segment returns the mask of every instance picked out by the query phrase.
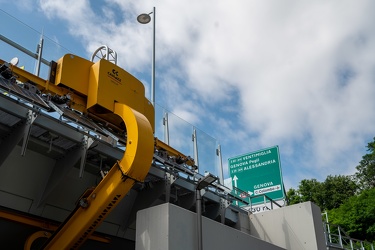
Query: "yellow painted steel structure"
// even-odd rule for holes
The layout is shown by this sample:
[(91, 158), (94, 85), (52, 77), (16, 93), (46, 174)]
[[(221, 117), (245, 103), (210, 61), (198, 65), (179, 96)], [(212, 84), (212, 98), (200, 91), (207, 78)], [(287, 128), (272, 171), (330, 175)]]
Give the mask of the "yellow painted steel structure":
[(115, 115), (113, 113), (115, 103), (123, 103), (135, 110), (141, 113), (147, 118), (154, 129), (154, 108), (150, 102), (145, 97), (145, 89), (143, 85), (140, 81), (123, 69), (112, 63), (103, 59), (95, 63), (71, 54), (67, 54), (57, 61), (57, 65), (55, 81), (55, 86), (62, 86), (70, 89), (77, 97), (82, 96), (86, 98), (85, 110), (119, 127), (123, 128), (123, 123), (122, 119)]
[(186, 163), (184, 164), (186, 164), (194, 168), (195, 166), (195, 162), (193, 158), (189, 157), (182, 153), (177, 150), (169, 145), (163, 142), (156, 138), (155, 139), (155, 149), (167, 151), (169, 156), (175, 157), (180, 159)]
[(127, 72), (111, 62), (103, 59), (95, 63), (89, 62), (79, 57), (69, 54), (57, 61), (55, 84), (72, 89), (77, 96), (87, 96), (86, 110), (126, 131), (126, 149), (123, 158), (115, 164), (95, 189), (85, 195), (80, 201), (83, 202), (48, 240), (44, 249), (78, 249), (129, 191), (136, 182), (143, 182), (151, 166), (154, 150), (153, 126), (154, 122), (154, 109), (145, 97), (145, 92), (143, 84)]
[(77, 249), (86, 241), (105, 218), (129, 191), (136, 182), (143, 182), (151, 166), (155, 148), (154, 129), (154, 108), (146, 98), (143, 84), (133, 76), (116, 65), (103, 59), (95, 63), (71, 54), (67, 54), (57, 61), (56, 70), (51, 70), (50, 80), (45, 80), (13, 65), (8, 65), (17, 81), (32, 84), (42, 93), (52, 96), (64, 97), (67, 106), (72, 109), (77, 110), (90, 117), (98, 118), (100, 123), (104, 121), (110, 124), (126, 133), (126, 148), (123, 158), (117, 162), (95, 188), (85, 193), (81, 198), (79, 204), (71, 214), (52, 235), (46, 234), (42, 231), (31, 235), (27, 241), (25, 247), (30, 246), (35, 239), (46, 236), (47, 240), (43, 249)]
[[(51, 82), (48, 80), (43, 79), (23, 69), (16, 66), (10, 64), (10, 69), (15, 77), (16, 77), (18, 81), (23, 82), (28, 82), (33, 83), (36, 88), (42, 93), (46, 94), (69, 97), (69, 101), (68, 106), (72, 109), (85, 113), (87, 112), (86, 105), (88, 99), (84, 96), (76, 94), (74, 90), (65, 87), (61, 85), (55, 85), (55, 82)], [(0, 59), (0, 64), (6, 63), (5, 61)], [(51, 72), (53, 76), (56, 72)]]
[(49, 242), (44, 249), (78, 249), (95, 230), (111, 211), (128, 192), (137, 181), (143, 181), (147, 174), (151, 165), (154, 149), (154, 144), (152, 128), (145, 116), (123, 104), (116, 103), (114, 113), (123, 118), (127, 129), (127, 147), (123, 158), (115, 164), (104, 178), (90, 194), (84, 197), (87, 208), (79, 206), (73, 214), (53, 236), (49, 238)]
[(51, 233), (47, 231), (37, 231), (29, 236), (26, 241), (24, 246), (24, 250), (28, 250), (32, 248), (32, 246), (33, 242), (40, 238), (46, 238), (48, 239), (51, 235)]
[[(2, 218), (11, 221), (17, 222), (23, 224), (32, 226), (37, 227), (44, 230), (40, 231), (36, 231), (39, 233), (34, 234), (27, 239), (27, 242), (25, 242), (25, 249), (30, 249), (30, 247), (26, 247), (31, 245), (33, 241), (39, 238), (48, 238), (51, 236), (51, 232), (55, 231), (58, 227), (56, 223), (48, 221), (43, 219), (35, 218), (25, 215), (24, 215), (9, 211), (5, 211), (0, 210), (0, 218)], [(109, 238), (93, 234), (89, 238), (89, 239), (105, 243), (110, 243), (110, 239)]]
[[(113, 113), (115, 103), (123, 103), (135, 110), (143, 114), (149, 121), (154, 132), (155, 111), (152, 104), (145, 96), (145, 89), (143, 85), (139, 80), (123, 69), (116, 65), (106, 60), (102, 59), (95, 63), (75, 55), (67, 54), (57, 61), (56, 71), (51, 71), (51, 75), (49, 80), (43, 79), (16, 66), (9, 65), (12, 72), (20, 82), (28, 82), (33, 83), (40, 92), (45, 94), (56, 95), (69, 99), (67, 105), (72, 109), (76, 110), (93, 117), (98, 117), (120, 128), (124, 129), (122, 119)], [(0, 59), (0, 65), (6, 62)]]
[(90, 68), (94, 63), (78, 56), (70, 54), (66, 54), (57, 61), (57, 65), (55, 75), (55, 85), (60, 86), (64, 86), (68, 88), (71, 88), (74, 92), (83, 96), (88, 96), (88, 77), (90, 72)]

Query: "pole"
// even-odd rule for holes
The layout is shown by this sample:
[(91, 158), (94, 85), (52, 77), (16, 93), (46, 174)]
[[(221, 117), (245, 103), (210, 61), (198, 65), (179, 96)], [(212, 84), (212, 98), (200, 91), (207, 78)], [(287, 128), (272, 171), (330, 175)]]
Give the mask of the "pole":
[[(193, 128), (193, 132), (192, 137), (193, 144), (194, 156), (195, 164), (199, 169), (199, 163), (198, 152), (198, 148), (197, 135), (196, 130), (197, 129)], [(198, 172), (198, 168), (196, 171)]]
[(164, 114), (163, 124), (164, 126), (164, 141), (168, 146), (169, 144), (169, 129), (168, 112), (165, 111)]
[(198, 250), (202, 250), (203, 249), (202, 238), (202, 210), (201, 205), (202, 207), (201, 201), (202, 199), (201, 194), (201, 190), (196, 189), (196, 203), (197, 221), (198, 246)]
[(152, 71), (151, 88), (151, 101), (155, 109), (155, 37), (156, 19), (156, 9), (157, 8), (153, 7), (153, 40), (152, 57)]
[(42, 58), (43, 44), (44, 42), (43, 35), (42, 33), (40, 40), (40, 41), (37, 46), (37, 62), (35, 70), (35, 73), (38, 77), (40, 73), (40, 69)]
[(219, 159), (218, 158), (219, 162), (219, 175), (220, 173), (219, 179), (221, 184), (224, 184), (224, 177), (223, 168), (222, 159), (221, 146), (222, 145), (218, 144), (217, 149), (217, 155)]

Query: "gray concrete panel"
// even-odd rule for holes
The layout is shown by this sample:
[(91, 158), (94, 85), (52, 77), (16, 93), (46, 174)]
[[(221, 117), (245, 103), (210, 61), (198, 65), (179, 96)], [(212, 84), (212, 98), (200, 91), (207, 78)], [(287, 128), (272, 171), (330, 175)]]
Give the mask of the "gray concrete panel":
[[(136, 250), (197, 250), (197, 214), (169, 203), (161, 205), (142, 210), (138, 212), (137, 217), (136, 244)], [(203, 217), (202, 222), (203, 234), (203, 249), (209, 250), (213, 249), (217, 250), (240, 249), (275, 250), (281, 248), (276, 246), (233, 228), (227, 226), (207, 218)]]
[(278, 209), (250, 215), (250, 233), (256, 237), (279, 246), (287, 249), (304, 250), (321, 250), (326, 249), (320, 208), (311, 202), (302, 203)]

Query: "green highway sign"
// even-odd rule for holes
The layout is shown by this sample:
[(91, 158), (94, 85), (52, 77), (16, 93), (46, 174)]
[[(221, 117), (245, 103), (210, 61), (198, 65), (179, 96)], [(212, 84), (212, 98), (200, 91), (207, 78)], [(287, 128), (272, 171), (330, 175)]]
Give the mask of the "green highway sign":
[[(258, 204), (264, 202), (264, 194), (273, 200), (285, 199), (284, 188), (281, 171), (278, 146), (273, 147), (246, 154), (234, 157), (228, 159), (228, 166), (232, 180), (232, 185), (236, 188), (233, 192), (244, 199), (248, 201), (248, 197), (250, 196), (252, 205)], [(239, 189), (246, 192), (246, 195), (237, 193)]]

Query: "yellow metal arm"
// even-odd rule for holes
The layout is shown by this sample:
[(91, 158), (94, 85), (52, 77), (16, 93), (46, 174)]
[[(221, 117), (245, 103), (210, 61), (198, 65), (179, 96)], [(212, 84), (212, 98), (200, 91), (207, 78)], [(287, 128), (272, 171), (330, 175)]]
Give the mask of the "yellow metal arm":
[(160, 150), (165, 150), (168, 154), (170, 156), (179, 158), (183, 161), (188, 165), (192, 167), (196, 166), (195, 165), (195, 162), (193, 158), (190, 157), (183, 154), (174, 148), (167, 144), (163, 142), (156, 138), (155, 139), (155, 149)]
[(136, 181), (144, 181), (151, 165), (154, 149), (154, 142), (153, 131), (150, 123), (144, 115), (136, 111), (124, 104), (115, 103), (114, 112), (123, 119), (127, 130), (127, 143), (125, 153), (122, 159), (115, 164), (104, 178), (92, 192), (88, 196), (84, 198), (84, 202), (72, 214), (62, 225), (48, 241), (44, 249), (78, 249), (100, 224), (112, 210), (128, 192), (132, 187)]
[[(17, 80), (21, 82), (32, 82), (34, 86), (38, 88), (42, 93), (63, 96), (69, 96), (70, 100), (70, 105), (69, 103), (70, 108), (77, 110), (81, 112), (86, 112), (86, 106), (87, 98), (83, 96), (77, 95), (74, 90), (54, 85), (54, 84), (35, 75), (14, 65), (10, 65), (11, 70), (14, 76), (16, 76)], [(0, 65), (6, 62), (0, 58)]]

